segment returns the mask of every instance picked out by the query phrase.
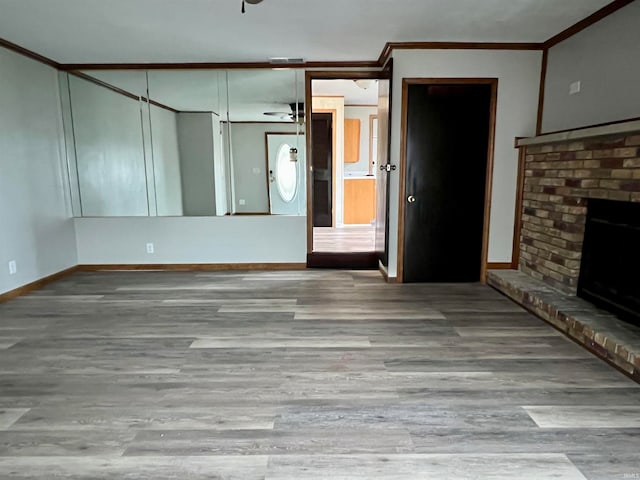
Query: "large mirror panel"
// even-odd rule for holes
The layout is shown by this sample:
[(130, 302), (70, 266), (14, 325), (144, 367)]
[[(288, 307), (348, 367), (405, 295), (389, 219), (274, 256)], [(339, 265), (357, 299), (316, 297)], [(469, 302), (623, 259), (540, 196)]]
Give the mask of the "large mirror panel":
[[(305, 215), (304, 75), (302, 71), (259, 69), (255, 70), (168, 70), (86, 71), (61, 74), (61, 88), (70, 177), (74, 200), (74, 211), (77, 216), (199, 216), (254, 214)], [(286, 135), (290, 165), (270, 161), (268, 135)], [(285, 194), (285, 208), (279, 203), (272, 184), (280, 177), (293, 181), (294, 197), (290, 198)]]
[(233, 172), (234, 214), (281, 214), (304, 215), (306, 208), (299, 208), (305, 190), (304, 175), (296, 174), (296, 197), (288, 200), (290, 208), (284, 209), (278, 208), (272, 209), (270, 186), (277, 175), (276, 167), (269, 168), (269, 161), (267, 135), (272, 134), (290, 134), (295, 138), (289, 142), (291, 148), (297, 148), (299, 155), (287, 168), (305, 172), (304, 159), (305, 142), (304, 135), (304, 73), (298, 70), (284, 69), (277, 70), (257, 69), (255, 70), (233, 70), (228, 72), (229, 120), (227, 126), (231, 143), (230, 153), (232, 160)]
[(223, 138), (221, 123), (227, 116), (226, 94), (226, 72), (213, 70), (182, 70), (158, 71), (153, 70), (148, 72), (154, 177), (158, 199), (158, 215), (212, 216), (230, 214), (228, 193), (229, 189), (229, 157)]
[(70, 75), (68, 79), (68, 91), (73, 129), (76, 163), (77, 187), (79, 195), (81, 216), (145, 216), (150, 214), (147, 187), (148, 182), (145, 158), (144, 131), (145, 107), (141, 100), (142, 93), (146, 88), (145, 72), (130, 72), (127, 76), (127, 90), (117, 88), (85, 76)]

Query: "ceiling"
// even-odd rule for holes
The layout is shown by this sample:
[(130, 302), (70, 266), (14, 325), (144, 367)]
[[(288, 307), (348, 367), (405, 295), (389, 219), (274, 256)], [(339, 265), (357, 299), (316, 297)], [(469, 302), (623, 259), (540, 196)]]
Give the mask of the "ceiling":
[(365, 89), (361, 88), (352, 80), (321, 80), (317, 79), (312, 81), (312, 96), (344, 96), (346, 105), (378, 105), (378, 87), (376, 82), (371, 82), (369, 87)]
[(259, 5), (247, 5), (247, 14), (240, 14), (241, 0), (0, 0), (0, 31), (3, 38), (61, 63), (261, 62), (273, 57), (301, 57), (308, 61), (337, 61), (376, 60), (387, 41), (542, 42), (606, 5), (610, 0), (267, 0)]

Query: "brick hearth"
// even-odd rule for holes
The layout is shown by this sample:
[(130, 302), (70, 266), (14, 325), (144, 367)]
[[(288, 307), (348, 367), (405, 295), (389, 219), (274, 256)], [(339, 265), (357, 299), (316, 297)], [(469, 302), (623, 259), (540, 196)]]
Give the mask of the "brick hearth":
[(521, 271), (489, 271), (487, 282), (492, 286), (516, 302), (534, 313), (598, 356), (613, 364), (640, 383), (640, 328), (599, 309), (588, 302), (577, 297), (564, 294), (540, 281), (532, 278)]
[(623, 321), (614, 315), (599, 309), (588, 302), (576, 297), (579, 276), (588, 200), (592, 198), (640, 202), (640, 123), (632, 122), (626, 126), (595, 127), (581, 131), (565, 132), (525, 140), (525, 162), (519, 271), (490, 271), (488, 277), (489, 284), (539, 316), (600, 357), (610, 362), (640, 382), (640, 327)]

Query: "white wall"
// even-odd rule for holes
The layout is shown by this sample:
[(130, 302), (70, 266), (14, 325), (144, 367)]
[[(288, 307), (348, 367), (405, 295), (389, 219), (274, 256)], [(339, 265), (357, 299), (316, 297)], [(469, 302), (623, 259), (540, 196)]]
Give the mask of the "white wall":
[[(79, 264), (155, 264), (228, 263), (306, 263), (306, 216), (247, 216), (227, 217), (177, 217), (75, 218)], [(149, 241), (154, 243), (155, 254), (146, 254), (146, 245)]]
[[(597, 124), (640, 117), (640, 51), (640, 2), (634, 2), (550, 49), (546, 78), (542, 133), (577, 128)], [(581, 91), (573, 95), (569, 94), (570, 83), (581, 81)]]
[(216, 215), (221, 216), (230, 213), (230, 194), (228, 186), (229, 179), (228, 166), (228, 155), (223, 138), (222, 125), (219, 115), (213, 115), (214, 151), (214, 183), (215, 195)]
[[(535, 134), (539, 83), (542, 53), (537, 51), (421, 50), (394, 51), (391, 152), (391, 164), (399, 164), (400, 150), (402, 78), (499, 78), (496, 126), (493, 187), (488, 261), (493, 262), (511, 262), (511, 257), (514, 222), (518, 152), (514, 148), (515, 136), (531, 136)], [(391, 174), (389, 275), (393, 278), (397, 274), (399, 183), (399, 174)]]
[[(57, 73), (54, 69), (4, 49), (0, 49), (0, 294), (70, 267), (77, 263), (73, 224), (67, 178)], [(7, 263), (15, 259), (18, 269), (17, 274), (9, 276)]]
[[(281, 133), (296, 132), (296, 124), (274, 123), (231, 123), (231, 133), (234, 189), (235, 195), (235, 213), (269, 213), (269, 207), (267, 179), (267, 171), (266, 132), (272, 132)], [(301, 144), (305, 143), (302, 128), (300, 139)], [(244, 200), (245, 205), (240, 205), (240, 200)]]
[(345, 172), (345, 176), (348, 176), (348, 172), (368, 173), (369, 169), (370, 151), (370, 115), (377, 115), (377, 106), (373, 107), (369, 106), (345, 106), (345, 111), (344, 113), (345, 119), (356, 119), (360, 120), (360, 158), (358, 163), (344, 163)]
[(151, 105), (150, 111), (152, 130), (153, 160), (153, 172), (157, 210), (157, 216), (179, 216), (183, 214), (180, 163), (177, 129), (177, 117), (175, 113), (166, 109)]

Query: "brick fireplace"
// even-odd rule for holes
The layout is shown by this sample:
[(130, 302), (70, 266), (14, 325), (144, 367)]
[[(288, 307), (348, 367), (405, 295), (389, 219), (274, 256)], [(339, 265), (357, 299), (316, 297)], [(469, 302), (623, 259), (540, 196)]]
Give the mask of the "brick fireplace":
[(521, 243), (520, 270), (567, 294), (575, 294), (577, 290), (588, 200), (590, 198), (640, 202), (640, 132), (632, 134), (617, 135), (549, 144), (534, 145), (526, 147)]
[[(640, 326), (612, 313), (608, 314), (589, 302), (577, 297), (589, 199), (612, 200), (618, 202), (640, 202), (640, 121), (633, 121), (628, 125), (614, 125), (546, 135), (522, 141), (524, 160), (520, 167), (523, 171), (519, 270), (493, 270), (488, 273), (489, 284), (554, 326), (598, 356), (613, 364), (640, 383)], [(636, 281), (638, 276), (631, 274), (632, 281)], [(591, 205), (602, 203), (592, 201)]]

